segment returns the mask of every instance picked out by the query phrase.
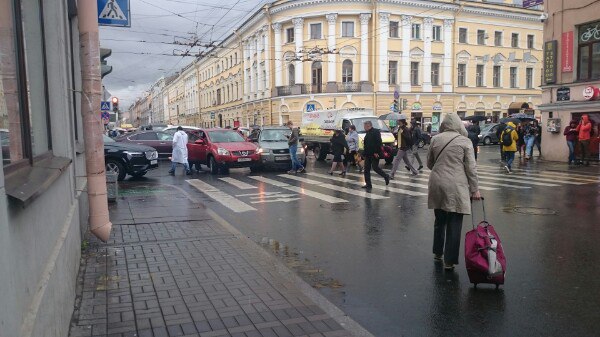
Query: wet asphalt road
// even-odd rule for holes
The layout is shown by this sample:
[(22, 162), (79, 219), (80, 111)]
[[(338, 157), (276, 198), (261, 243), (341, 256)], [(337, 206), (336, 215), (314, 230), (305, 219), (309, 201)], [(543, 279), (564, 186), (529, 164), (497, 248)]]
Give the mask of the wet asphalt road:
[[(345, 181), (331, 180), (328, 176), (300, 175), (301, 182), (282, 176), (283, 172), (262, 172), (258, 181), (246, 170), (232, 170), (229, 176), (236, 181), (226, 181), (205, 172), (186, 177), (179, 172), (176, 177), (168, 177), (166, 163), (136, 184), (168, 183), (183, 187), (252, 239), (283, 259), (294, 270), (355, 320), (377, 336), (598, 336), (600, 329), (600, 172), (598, 166), (568, 170), (565, 164), (526, 163), (514, 176), (507, 176), (498, 168), (496, 146), (483, 148), (480, 156), (481, 174), (485, 176), (485, 187), (496, 190), (483, 190), (488, 218), (495, 227), (502, 240), (507, 258), (506, 284), (496, 291), (493, 286), (480, 285), (476, 291), (469, 282), (464, 265), (463, 248), (461, 244), (461, 263), (454, 272), (448, 272), (432, 259), (433, 212), (427, 209), (426, 188), (417, 186), (427, 184), (426, 180), (412, 180), (406, 175), (397, 174), (396, 182), (386, 190), (381, 180), (373, 183), (383, 188), (372, 193), (377, 199), (359, 196), (361, 177), (351, 176)], [(329, 165), (310, 160), (309, 173), (325, 174)], [(471, 228), (471, 217), (465, 216), (463, 233)], [(199, 180), (202, 191), (188, 183), (187, 179)], [(476, 219), (482, 219), (481, 207), (476, 207)], [(513, 186), (494, 186), (495, 182)]]

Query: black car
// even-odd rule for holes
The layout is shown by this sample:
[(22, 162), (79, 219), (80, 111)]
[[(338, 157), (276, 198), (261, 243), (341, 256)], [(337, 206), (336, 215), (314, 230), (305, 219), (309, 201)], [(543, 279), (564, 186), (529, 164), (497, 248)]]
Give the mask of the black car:
[(123, 180), (127, 174), (136, 177), (144, 176), (150, 170), (158, 167), (158, 153), (154, 148), (147, 146), (128, 143), (124, 143), (116, 142), (108, 136), (104, 135), (104, 150), (106, 171), (118, 174), (118, 181)]

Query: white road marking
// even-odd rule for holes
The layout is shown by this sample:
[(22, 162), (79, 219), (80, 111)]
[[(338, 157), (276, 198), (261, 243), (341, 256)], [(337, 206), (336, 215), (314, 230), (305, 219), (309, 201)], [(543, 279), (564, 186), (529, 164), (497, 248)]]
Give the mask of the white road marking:
[(300, 200), (302, 198), (282, 198), (280, 199), (275, 199), (263, 200), (251, 201), (252, 204), (261, 203), (268, 203), (279, 202), (283, 202), (288, 203), (288, 202)]
[(246, 183), (242, 181), (233, 178), (227, 177), (222, 177), (224, 178), (219, 178), (219, 180), (226, 182), (240, 189), (245, 190), (251, 189), (255, 189), (258, 187)]
[(250, 197), (250, 199), (261, 199), (280, 198), (286, 198), (299, 196), (296, 194), (282, 194), (278, 192), (275, 194), (270, 195), (254, 196)]
[[(524, 185), (531, 185), (551, 187), (556, 187), (561, 185), (555, 184), (547, 183), (527, 180), (514, 177), (511, 179), (512, 175), (504, 174), (506, 175), (499, 176), (495, 174), (491, 176), (487, 174), (482, 174), (479, 172), (479, 183), (496, 185), (496, 183), (488, 183), (484, 181), (486, 180), (499, 181), (503, 183), (508, 181), (513, 182)], [(480, 189), (483, 189), (480, 185)]]
[[(413, 191), (386, 186), (373, 185), (373, 189), (387, 190), (387, 191), (414, 196), (425, 196), (428, 194), (426, 193)], [(306, 174), (308, 175), (328, 179), (330, 180), (343, 182), (355, 185), (362, 185), (365, 183), (357, 181), (343, 178), (333, 177), (328, 175), (320, 174), (310, 172)]]
[[(557, 179), (566, 179), (569, 181), (574, 181), (590, 183), (600, 183), (600, 179), (594, 179), (590, 177), (586, 178), (574, 177), (569, 175), (558, 173), (535, 173), (528, 171), (523, 171), (520, 173), (513, 173), (513, 175), (528, 177), (532, 176), (537, 177)], [(498, 173), (499, 169), (496, 170), (488, 168), (483, 168), (478, 171), (488, 173)]]
[[(419, 188), (428, 189), (428, 185), (424, 184), (413, 183), (402, 180), (390, 180), (390, 184), (399, 185), (401, 185), (415, 187)], [(361, 177), (365, 177), (361, 174), (351, 173), (347, 173), (348, 176)], [(377, 181), (385, 181), (385, 179), (378, 177), (373, 177), (372, 175), (371, 179)], [(395, 178), (398, 179), (400, 178)]]
[(280, 192), (259, 192), (259, 193), (241, 194), (235, 196), (238, 197), (259, 196), (266, 195), (273, 195), (282, 193)]
[[(478, 182), (480, 191), (481, 190), (495, 190), (499, 189), (495, 187), (506, 187), (520, 189), (529, 189), (532, 187), (526, 186), (513, 185), (509, 184), (492, 182), (486, 182), (479, 180)], [(428, 178), (411, 177), (409, 178), (413, 180), (425, 181), (429, 181), (429, 177), (428, 179), (429, 174), (422, 173), (418, 176), (423, 176)], [(484, 186), (481, 185), (492, 185), (492, 187)]]
[[(420, 181), (424, 181), (428, 182), (429, 180), (428, 175), (424, 174), (419, 174), (419, 176), (406, 176), (407, 179), (415, 180)], [(489, 191), (493, 190), (497, 190), (499, 189), (495, 187), (481, 186), (481, 182), (480, 181), (479, 188), (481, 190), (485, 190)]]
[(316, 185), (322, 188), (329, 189), (346, 193), (353, 195), (371, 199), (388, 199), (389, 197), (379, 195), (375, 194), (348, 188), (326, 183), (319, 181), (314, 180), (290, 175), (278, 175), (284, 178), (302, 182), (312, 185)]
[(319, 199), (326, 202), (333, 203), (344, 203), (349, 201), (343, 199), (330, 196), (322, 193), (316, 192), (302, 188), (297, 186), (293, 186), (279, 181), (267, 178), (260, 176), (250, 176), (249, 178), (268, 184), (302, 194), (315, 198)]
[[(566, 176), (571, 177), (590, 178), (590, 176), (595, 177), (595, 175), (581, 174), (569, 172), (561, 171), (544, 170), (528, 169), (513, 168), (513, 171), (524, 172), (536, 172), (542, 174), (552, 174)], [(499, 167), (500, 166), (482, 165), (478, 165), (478, 167), (481, 167), (487, 169), (498, 169)]]
[(240, 213), (248, 211), (256, 211), (256, 209), (234, 197), (228, 194), (221, 191), (215, 187), (200, 180), (196, 179), (186, 180), (189, 184), (219, 203), (233, 211), (233, 212)]

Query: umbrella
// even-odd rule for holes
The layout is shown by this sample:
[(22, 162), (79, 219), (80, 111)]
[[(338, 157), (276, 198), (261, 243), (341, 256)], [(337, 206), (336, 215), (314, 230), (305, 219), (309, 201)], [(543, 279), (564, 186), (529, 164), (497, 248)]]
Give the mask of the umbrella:
[(378, 118), (381, 120), (407, 120), (407, 119), (406, 115), (399, 113), (389, 113), (382, 115)]
[(462, 118), (463, 120), (475, 122), (479, 122), (487, 120), (487, 118), (488, 117), (484, 116), (472, 115), (474, 116), (469, 116)]
[(520, 124), (521, 122), (521, 120), (516, 118), (506, 117), (499, 120), (500, 123), (504, 123), (506, 124), (510, 122), (514, 123), (515, 124)]
[(516, 113), (511, 115), (510, 114), (510, 118), (518, 119), (522, 122), (527, 121), (532, 121), (537, 119), (532, 115), (530, 115), (523, 113)]

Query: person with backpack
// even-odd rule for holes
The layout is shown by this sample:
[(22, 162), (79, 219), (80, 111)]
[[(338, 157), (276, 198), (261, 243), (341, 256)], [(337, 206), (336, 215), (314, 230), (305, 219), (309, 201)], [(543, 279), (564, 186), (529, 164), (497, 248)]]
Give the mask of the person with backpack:
[(349, 147), (345, 137), (341, 129), (335, 129), (334, 134), (330, 140), (332, 152), (334, 156), (331, 168), (328, 172), (331, 176), (338, 165), (341, 165), (341, 171), (340, 175), (345, 176), (346, 174), (346, 168), (344, 164), (344, 159), (341, 157), (347, 157), (349, 151)]
[(501, 122), (496, 131), (496, 136), (499, 141), (500, 152), (501, 156), (500, 163), (503, 164), (505, 163), (505, 156), (501, 139), (502, 134), (507, 125), (506, 124)]
[(582, 166), (585, 162), (586, 167), (590, 165), (589, 158), (589, 150), (590, 140), (593, 132), (592, 125), (588, 115), (584, 114), (581, 119), (579, 124), (576, 129), (578, 133), (578, 139), (580, 148), (581, 158), (580, 162)]
[(467, 130), (468, 134), (468, 138), (472, 141), (473, 149), (474, 147), (474, 153), (475, 158), (476, 162), (478, 158), (478, 153), (479, 135), (481, 131), (479, 124), (475, 122), (473, 122), (468, 126)]
[(519, 139), (519, 136), (516, 130), (516, 126), (513, 122), (509, 122), (506, 127), (502, 134), (501, 141), (505, 155), (506, 160), (506, 164), (504, 167), (510, 175), (512, 172), (512, 164), (514, 160), (515, 154), (517, 150), (517, 143)]
[(472, 142), (467, 138), (468, 134), (458, 115), (454, 113), (448, 113), (442, 121), (439, 134), (433, 137), (428, 150), (427, 166), (431, 171), (428, 184), (428, 208), (434, 210), (435, 219), (434, 226), (433, 251), (434, 259), (439, 261), (443, 260), (445, 269), (452, 270), (459, 261), (460, 242), (463, 216), (471, 213), (471, 199), (477, 200), (482, 199), (478, 187), (478, 178), (477, 169)]
[(409, 159), (409, 155), (411, 147), (413, 146), (413, 142), (411, 130), (408, 127), (406, 119), (398, 120), (398, 134), (397, 138), (398, 144), (398, 151), (396, 156), (393, 161), (392, 169), (390, 172), (390, 179), (394, 179), (394, 175), (398, 169), (400, 162), (400, 160), (403, 160), (407, 168), (412, 172), (413, 176), (418, 175), (418, 172), (413, 166)]
[(532, 158), (533, 156), (533, 149), (536, 137), (537, 137), (537, 126), (533, 123), (527, 123), (524, 128), (524, 139), (526, 148), (525, 153), (525, 159), (528, 160)]

